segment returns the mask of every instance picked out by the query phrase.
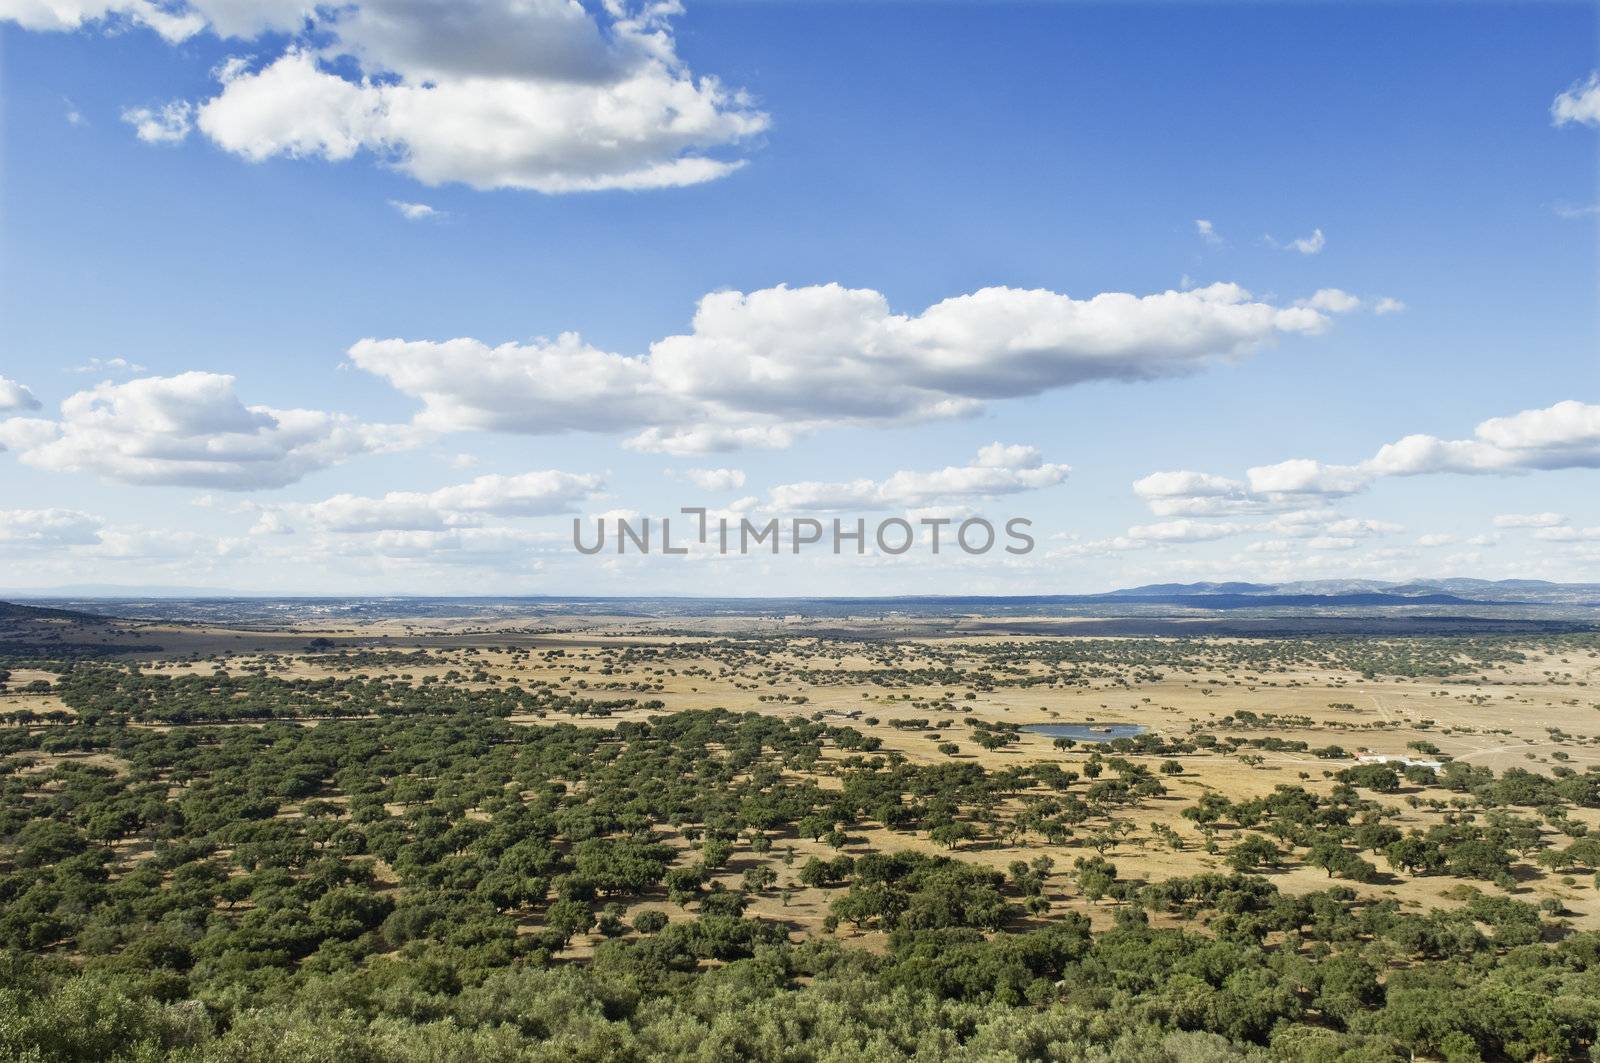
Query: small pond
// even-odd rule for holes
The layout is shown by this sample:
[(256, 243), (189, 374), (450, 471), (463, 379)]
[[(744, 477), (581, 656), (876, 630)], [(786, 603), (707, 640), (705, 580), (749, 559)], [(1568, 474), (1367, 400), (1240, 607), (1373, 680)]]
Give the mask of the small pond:
[(1142, 725), (1131, 724), (1052, 723), (1023, 725), (1021, 730), (1054, 738), (1067, 738), (1086, 743), (1109, 741), (1116, 738), (1130, 738), (1144, 733), (1149, 729)]

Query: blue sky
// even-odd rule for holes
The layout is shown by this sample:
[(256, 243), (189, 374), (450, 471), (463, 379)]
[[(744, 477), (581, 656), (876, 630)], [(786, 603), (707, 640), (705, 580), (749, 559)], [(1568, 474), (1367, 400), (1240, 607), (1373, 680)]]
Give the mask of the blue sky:
[[(1600, 39), (1591, 5), (693, 4), (676, 16), (547, 4), (548, 22), (518, 27), (495, 0), (447, 55), (423, 4), (406, 8), (422, 47), (277, 2), (154, 9), (135, 0), (87, 0), (82, 8), (0, 0), (4, 101), (0, 369), (0, 418), (0, 548), (9, 587), (157, 583), (268, 591), (839, 593), (1092, 590), (1161, 579), (1482, 576), (1593, 579), (1600, 550), (1596, 225)], [(754, 516), (1028, 515), (1041, 542), (1028, 558), (582, 559), (569, 548), (572, 515), (667, 514), (696, 503)], [(645, 109), (609, 131), (564, 115), (621, 86), (642, 96), (699, 89), (702, 127), (687, 146)], [(776, 296), (713, 338), (690, 326), (702, 297), (785, 286)], [(890, 314), (909, 317), (987, 288), (1008, 292), (981, 318), (968, 303), (904, 327), (818, 285), (879, 293)], [(1104, 292), (1159, 298), (1102, 314), (1083, 305)], [(535, 339), (579, 332), (586, 354), (549, 354)], [(576, 404), (569, 396), (603, 368), (621, 374)], [(496, 383), (484, 353), (505, 343), (498, 365), (527, 395)], [(1379, 448), (1414, 435), (1435, 440), (1379, 460)], [(322, 420), (286, 430), (286, 410), (315, 410)], [(690, 341), (653, 362), (651, 343), (677, 335)], [(683, 177), (686, 156), (718, 169)]]

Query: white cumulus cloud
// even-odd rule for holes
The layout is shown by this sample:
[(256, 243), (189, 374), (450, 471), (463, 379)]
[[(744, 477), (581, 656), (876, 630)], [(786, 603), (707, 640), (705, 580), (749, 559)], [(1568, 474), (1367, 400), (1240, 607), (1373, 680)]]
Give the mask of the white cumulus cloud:
[(1538, 528), (1533, 534), (1536, 539), (1555, 542), (1576, 542), (1600, 540), (1600, 527), (1577, 528), (1569, 525), (1563, 525), (1558, 527)]
[(1359, 297), (1337, 288), (1327, 288), (1316, 291), (1305, 303), (1316, 309), (1336, 313), (1350, 312), (1360, 308), (1362, 304)]
[(174, 101), (155, 108), (139, 107), (123, 109), (122, 120), (134, 127), (136, 136), (145, 143), (162, 144), (180, 143), (187, 138), (193, 127), (192, 123), (193, 107), (186, 101)]
[(800, 482), (776, 486), (769, 493), (768, 509), (779, 511), (835, 511), (915, 508), (970, 499), (1002, 496), (1046, 488), (1062, 483), (1070, 475), (1070, 466), (1044, 462), (1037, 448), (994, 443), (982, 448), (972, 464), (929, 471), (899, 471), (880, 481), (866, 478), (843, 482)]
[(725, 492), (739, 489), (746, 483), (746, 475), (742, 470), (733, 468), (691, 468), (682, 471), (681, 475), (700, 489), (710, 492)]
[(1379, 478), (1447, 473), (1513, 475), (1539, 470), (1600, 468), (1600, 405), (1567, 400), (1548, 407), (1485, 420), (1475, 427), (1472, 438), (1449, 440), (1418, 433), (1384, 445), (1371, 458), (1352, 464), (1332, 464), (1304, 457), (1248, 469), (1245, 483), (1187, 470), (1154, 473), (1134, 483), (1135, 492), (1160, 516), (1182, 511), (1199, 515), (1267, 509), (1294, 498), (1343, 496), (1359, 492)]
[(1562, 126), (1575, 123), (1594, 126), (1600, 125), (1600, 72), (1594, 72), (1585, 80), (1580, 80), (1555, 98), (1551, 106), (1551, 116), (1555, 125)]
[(171, 43), (185, 40), (204, 28), (206, 21), (204, 16), (195, 11), (156, 3), (151, 0), (3, 0), (0, 4), (0, 20), (12, 21), (24, 29), (35, 31), (74, 31), (92, 24), (102, 24), (111, 31), (126, 25), (142, 26), (153, 30)]
[(1169, 542), (1194, 542), (1211, 541), (1245, 533), (1251, 530), (1250, 525), (1189, 519), (1176, 520), (1130, 527), (1127, 532), (1128, 538), (1139, 541)]
[(415, 431), (404, 427), (364, 425), (348, 417), (315, 410), (247, 406), (236, 396), (232, 376), (203, 372), (190, 372), (168, 377), (147, 377), (119, 384), (107, 382), (72, 395), (61, 404), (59, 419), (15, 417), (0, 423), (0, 442), (16, 449), (22, 462), (51, 471), (96, 473), (110, 480), (143, 485), (179, 485), (235, 490), (281, 487), (317, 470), (356, 455), (395, 448), (410, 443)]
[(94, 357), (81, 364), (72, 367), (72, 372), (86, 374), (134, 374), (144, 372), (146, 367), (120, 357), (105, 359)]
[(712, 293), (701, 299), (689, 332), (655, 341), (644, 356), (630, 357), (593, 347), (574, 332), (531, 343), (492, 346), (476, 339), (429, 340), (365, 339), (350, 348), (350, 361), (422, 402), (418, 422), (430, 428), (546, 433), (580, 430), (633, 433), (631, 447), (673, 453), (699, 453), (743, 447), (780, 447), (825, 425), (910, 423), (973, 414), (991, 400), (1032, 395), (1091, 381), (1157, 379), (1185, 374), (1240, 356), (1283, 335), (1319, 333), (1332, 323), (1328, 314), (1310, 306), (1277, 307), (1232, 284), (1146, 295), (1103, 293), (1083, 300), (1050, 291), (990, 288), (944, 300), (913, 316), (894, 312), (880, 292), (830, 285)]
[(0, 375), (0, 414), (34, 410), (40, 408), (40, 403), (28, 388), (16, 381)]
[(1264, 528), (1277, 534), (1301, 538), (1332, 537), (1342, 539), (1358, 539), (1392, 534), (1403, 530), (1402, 526), (1393, 522), (1364, 518), (1348, 518), (1329, 508), (1295, 510), (1285, 513), (1268, 522)]
[(1552, 512), (1530, 514), (1498, 514), (1493, 520), (1494, 526), (1500, 528), (1538, 528), (1559, 526), (1566, 523), (1566, 518), (1561, 514)]
[[(374, 498), (342, 493), (317, 503), (284, 506), (274, 511), (307, 522), (323, 530), (348, 533), (390, 531), (433, 531), (481, 525), (487, 517), (512, 518), (546, 516), (572, 511), (602, 488), (603, 482), (599, 476), (550, 470), (513, 475), (487, 475), (429, 492), (391, 492)], [(280, 530), (276, 523), (269, 530)]]
[(26, 548), (48, 548), (97, 543), (103, 523), (99, 518), (79, 511), (55, 508), (45, 509), (20, 509), (0, 510), (0, 546), (9, 551)]
[(344, 161), (364, 152), (430, 185), (457, 182), (477, 188), (517, 188), (549, 193), (680, 186), (716, 179), (738, 168), (744, 160), (727, 155), (767, 129), (768, 119), (745, 93), (690, 70), (677, 55), (671, 19), (682, 10), (676, 0), (609, 0), (593, 6), (566, 0), (366, 0), (328, 5), (274, 0), (2, 0), (0, 17), (39, 32), (146, 25), (173, 43), (206, 31), (245, 42), (252, 54), (226, 60), (216, 70), (218, 89), (210, 98), (128, 109), (124, 115), (144, 141), (181, 141), (193, 127), (226, 150), (253, 161), (278, 156)]
[(1293, 251), (1303, 255), (1314, 255), (1323, 250), (1326, 244), (1325, 234), (1320, 228), (1316, 228), (1310, 235), (1293, 239), (1285, 243), (1281, 243), (1269, 234), (1265, 238), (1267, 244), (1280, 250)]
[(419, 221), (442, 216), (440, 212), (428, 204), (396, 200), (388, 200), (389, 205), (408, 221)]

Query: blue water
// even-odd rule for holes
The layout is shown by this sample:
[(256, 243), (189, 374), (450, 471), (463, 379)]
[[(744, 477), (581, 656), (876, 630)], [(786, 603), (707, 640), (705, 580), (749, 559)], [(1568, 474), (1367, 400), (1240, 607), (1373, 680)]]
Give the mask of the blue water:
[[(1064, 737), (1083, 742), (1105, 742), (1115, 738), (1130, 738), (1146, 732), (1147, 728), (1141, 725), (1129, 724), (1052, 723), (1025, 725), (1020, 730), (1056, 738)], [(1091, 731), (1091, 727), (1104, 728)]]

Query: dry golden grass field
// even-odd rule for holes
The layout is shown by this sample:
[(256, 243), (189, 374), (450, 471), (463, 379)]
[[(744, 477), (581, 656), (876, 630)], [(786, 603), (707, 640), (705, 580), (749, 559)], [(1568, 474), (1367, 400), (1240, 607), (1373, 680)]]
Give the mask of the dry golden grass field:
[[(991, 750), (975, 742), (973, 725), (1134, 724), (1173, 741), (1211, 735), (1223, 743), (1174, 757), (1181, 771), (1162, 776), (1167, 793), (1116, 810), (1056, 844), (1029, 830), (1005, 827), (1020, 805), (992, 810), (992, 826), (954, 855), (999, 868), (1046, 855), (1056, 862), (1045, 888), (1053, 909), (1076, 908), (1104, 926), (1110, 910), (1075, 893), (1067, 873), (1076, 858), (1100, 852), (1125, 876), (1151, 881), (1225, 868), (1224, 857), (1241, 833), (1225, 824), (1203, 830), (1181, 812), (1208, 792), (1245, 800), (1291, 784), (1327, 794), (1358, 752), (1436, 757), (1504, 771), (1516, 767), (1549, 775), (1600, 765), (1600, 651), (1538, 638), (1495, 641), (1491, 655), (1449, 640), (1180, 639), (936, 633), (890, 619), (828, 624), (715, 618), (694, 622), (587, 616), (488, 629), (467, 621), (383, 623), (329, 630), (310, 624), (273, 630), (115, 622), (75, 634), (154, 674), (229, 672), (293, 679), (363, 676), (475, 689), (545, 686), (573, 697), (617, 704), (601, 715), (512, 717), (523, 724), (566, 721), (602, 728), (680, 710), (715, 708), (811, 718), (854, 728), (882, 743), (878, 752), (920, 763), (970, 762), (995, 771), (1045, 761), (1081, 773), (1094, 747), (1059, 748), (1046, 736), (1023, 731), (1015, 742)], [(821, 934), (830, 893), (800, 885), (795, 872), (809, 858), (879, 849), (945, 851), (925, 835), (879, 828), (852, 831), (840, 846), (790, 835), (765, 854), (742, 853), (717, 875), (732, 889), (758, 863), (776, 871), (776, 885), (755, 895), (751, 914), (788, 923), (797, 934)], [(1558, 899), (1576, 929), (1600, 929), (1600, 896), (1592, 874), (1560, 874), (1525, 860), (1515, 864), (1516, 893), (1522, 900)], [(1351, 888), (1420, 909), (1458, 904), (1467, 887), (1495, 892), (1496, 886), (1443, 876), (1388, 875)], [(1398, 793), (1369, 795), (1392, 808), (1396, 827), (1425, 829), (1461, 810), (1457, 793), (1408, 783)], [(50, 672), (19, 668), (0, 694), (0, 713), (68, 711), (49, 690)], [(1285, 892), (1325, 889), (1329, 875), (1292, 858), (1265, 873)], [(837, 786), (832, 751), (810, 776), (820, 787)], [(1576, 809), (1569, 820), (1600, 829), (1600, 810)], [(873, 948), (872, 937), (841, 925), (835, 932)], [(1424, 675), (1393, 674), (1420, 659)], [(630, 916), (663, 902), (634, 902)], [(666, 844), (687, 849), (690, 842), (668, 834)]]

